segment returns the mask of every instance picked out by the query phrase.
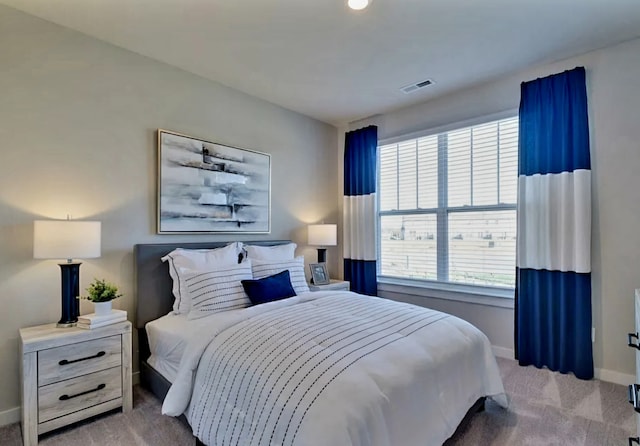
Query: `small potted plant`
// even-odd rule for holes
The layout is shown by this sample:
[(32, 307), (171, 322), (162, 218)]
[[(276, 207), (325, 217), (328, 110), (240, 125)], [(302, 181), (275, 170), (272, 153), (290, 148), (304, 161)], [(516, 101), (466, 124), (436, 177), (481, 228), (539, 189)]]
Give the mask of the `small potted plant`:
[(118, 287), (110, 283), (103, 279), (95, 279), (86, 290), (88, 294), (86, 298), (94, 303), (94, 308), (96, 315), (105, 315), (110, 313), (112, 308), (112, 300), (122, 296), (123, 295), (118, 293)]

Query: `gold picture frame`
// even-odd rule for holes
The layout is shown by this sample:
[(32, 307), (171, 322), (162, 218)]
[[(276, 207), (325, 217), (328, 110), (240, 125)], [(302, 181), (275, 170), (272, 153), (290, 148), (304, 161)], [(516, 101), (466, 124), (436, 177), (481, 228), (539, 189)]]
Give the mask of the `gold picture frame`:
[(265, 153), (234, 147), (165, 130), (158, 129), (158, 182), (157, 205), (157, 234), (259, 233), (270, 233), (271, 209), (271, 156)]

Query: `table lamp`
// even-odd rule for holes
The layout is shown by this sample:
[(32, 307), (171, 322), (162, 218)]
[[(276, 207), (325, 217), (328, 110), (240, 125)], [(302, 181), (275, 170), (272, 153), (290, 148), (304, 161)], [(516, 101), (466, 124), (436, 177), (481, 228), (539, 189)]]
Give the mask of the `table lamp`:
[(337, 246), (337, 224), (316, 224), (308, 226), (308, 244), (312, 246), (320, 246), (317, 248), (318, 254), (318, 263), (326, 262), (326, 246)]
[(53, 220), (36, 220), (34, 224), (34, 250), (33, 255), (35, 259), (67, 259), (66, 263), (60, 263), (61, 273), (61, 318), (56, 327), (75, 327), (79, 313), (79, 269), (82, 262), (74, 262), (73, 259), (99, 258), (101, 254), (101, 221)]

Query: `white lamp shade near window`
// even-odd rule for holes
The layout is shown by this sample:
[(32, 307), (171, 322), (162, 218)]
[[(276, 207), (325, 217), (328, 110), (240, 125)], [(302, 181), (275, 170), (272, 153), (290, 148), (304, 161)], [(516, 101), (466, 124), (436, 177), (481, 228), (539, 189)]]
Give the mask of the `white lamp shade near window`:
[(77, 259), (98, 258), (101, 254), (101, 222), (97, 221), (53, 220), (39, 220), (34, 222), (34, 240), (33, 255), (35, 259)]
[(308, 241), (309, 245), (316, 246), (337, 246), (337, 224), (316, 224), (314, 225), (308, 225)]
[(314, 246), (318, 246), (317, 250), (318, 252), (318, 263), (322, 263), (326, 262), (326, 248), (324, 247), (337, 245), (337, 224), (315, 224), (308, 226), (308, 244)]

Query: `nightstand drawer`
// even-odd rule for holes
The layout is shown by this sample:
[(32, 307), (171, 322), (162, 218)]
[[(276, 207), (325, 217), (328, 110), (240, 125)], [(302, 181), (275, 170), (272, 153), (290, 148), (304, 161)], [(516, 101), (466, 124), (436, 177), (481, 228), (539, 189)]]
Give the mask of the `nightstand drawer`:
[(65, 346), (38, 351), (38, 387), (105, 369), (119, 366), (122, 360), (121, 336), (117, 335), (78, 343), (71, 347)]
[(88, 408), (92, 406), (122, 397), (122, 379), (120, 366), (109, 369), (38, 388), (38, 422), (40, 423)]

